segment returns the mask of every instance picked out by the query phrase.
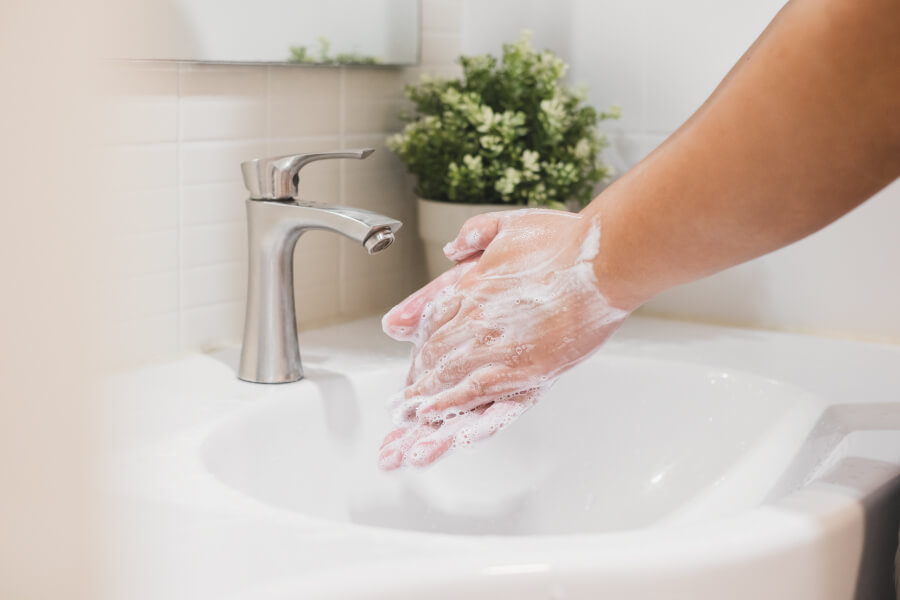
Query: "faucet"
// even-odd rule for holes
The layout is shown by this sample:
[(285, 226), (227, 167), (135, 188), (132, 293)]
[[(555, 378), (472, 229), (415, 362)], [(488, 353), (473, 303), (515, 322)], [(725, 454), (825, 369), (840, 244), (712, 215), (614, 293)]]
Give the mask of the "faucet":
[(401, 222), (376, 213), (356, 208), (317, 203), (298, 199), (299, 170), (311, 162), (326, 159), (347, 158), (364, 159), (375, 150), (367, 149), (292, 155), (246, 161), (241, 164), (244, 182), (251, 196), (246, 200), (249, 252), (248, 289), (244, 334), (238, 377), (246, 381), (260, 383), (285, 383), (300, 380), (303, 375), (296, 324), (293, 279), (293, 257), (295, 245), (302, 234), (310, 229), (322, 229), (341, 234), (359, 243), (372, 255), (391, 245), (396, 231), (402, 226)]

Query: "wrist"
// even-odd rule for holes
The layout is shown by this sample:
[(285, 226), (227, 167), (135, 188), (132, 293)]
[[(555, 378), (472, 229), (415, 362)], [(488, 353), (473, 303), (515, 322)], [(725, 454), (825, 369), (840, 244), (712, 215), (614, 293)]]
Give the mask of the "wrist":
[[(594, 227), (599, 233), (597, 251), (591, 262), (599, 291), (606, 297), (610, 305), (631, 313), (665, 288), (647, 269), (643, 269), (632, 259), (626, 243), (627, 237), (621, 229), (620, 224), (611, 210), (605, 210), (600, 197), (582, 212), (583, 228), (586, 232)], [(584, 233), (582, 239), (586, 238), (591, 233)]]

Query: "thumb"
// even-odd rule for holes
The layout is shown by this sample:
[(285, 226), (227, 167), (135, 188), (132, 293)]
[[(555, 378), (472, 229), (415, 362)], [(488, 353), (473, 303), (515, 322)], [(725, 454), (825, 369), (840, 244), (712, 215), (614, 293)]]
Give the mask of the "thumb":
[(503, 212), (494, 212), (474, 216), (466, 221), (455, 239), (444, 246), (443, 250), (445, 255), (452, 260), (458, 262), (484, 251), (494, 239), (501, 228)]

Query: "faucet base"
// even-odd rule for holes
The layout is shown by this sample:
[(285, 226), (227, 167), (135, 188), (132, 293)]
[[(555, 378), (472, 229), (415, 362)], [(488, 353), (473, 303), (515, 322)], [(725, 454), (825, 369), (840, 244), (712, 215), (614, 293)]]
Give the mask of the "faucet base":
[(245, 377), (238, 375), (238, 379), (249, 383), (262, 384), (280, 384), (293, 383), (305, 379), (305, 375), (301, 374), (298, 376), (281, 380), (261, 380), (253, 379)]

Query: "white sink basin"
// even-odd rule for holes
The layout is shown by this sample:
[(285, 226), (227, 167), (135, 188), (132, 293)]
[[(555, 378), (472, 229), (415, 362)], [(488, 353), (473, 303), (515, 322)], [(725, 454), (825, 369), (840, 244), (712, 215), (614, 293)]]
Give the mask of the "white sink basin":
[(202, 455), (211, 472), (225, 484), (270, 504), (317, 517), (372, 526), (460, 534), (533, 535), (587, 533), (638, 528), (675, 519), (708, 519), (759, 504), (785, 469), (823, 409), (821, 400), (802, 390), (748, 374), (671, 361), (596, 356), (560, 379), (543, 400), (509, 429), (476, 447), (451, 454), (428, 469), (383, 473), (375, 466), (379, 441), (391, 429), (383, 401), (403, 383), (404, 366), (349, 376), (310, 369), (306, 384), (284, 388), (276, 395), (225, 422), (206, 441)]
[(237, 349), (190, 357), (124, 374), (108, 383), (111, 450), (105, 480), (110, 493), (111, 565), (120, 575), (115, 596), (135, 600), (218, 598), (251, 600), (469, 598), (565, 599), (832, 600), (892, 597), (892, 561), (900, 516), (900, 351), (898, 347), (631, 318), (600, 354), (564, 377), (535, 408), (495, 438), (445, 458), (429, 469), (383, 473), (375, 466), (380, 440), (391, 429), (383, 401), (402, 383), (408, 349), (384, 338), (376, 318), (301, 334), (308, 379), (276, 387), (242, 382), (235, 377)]

